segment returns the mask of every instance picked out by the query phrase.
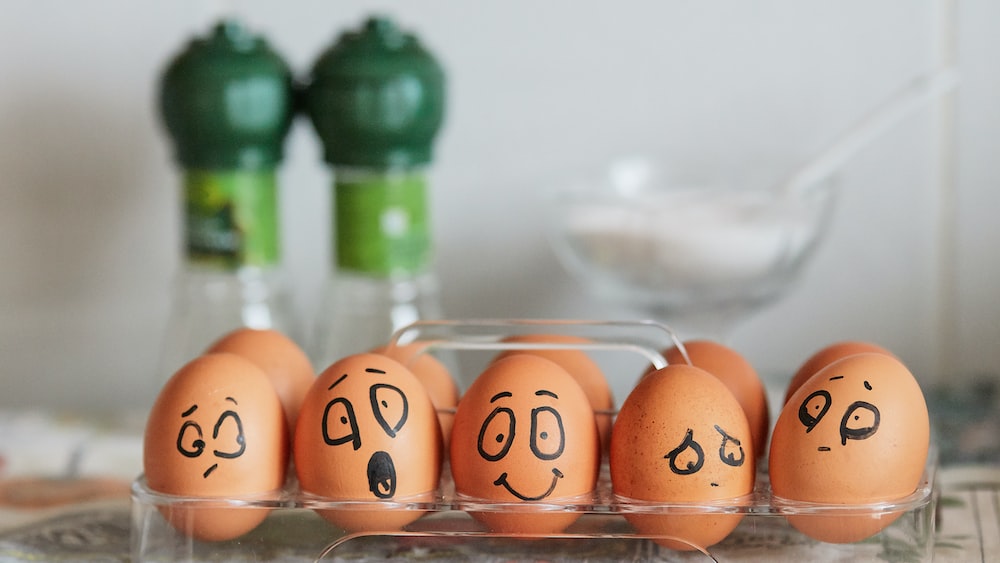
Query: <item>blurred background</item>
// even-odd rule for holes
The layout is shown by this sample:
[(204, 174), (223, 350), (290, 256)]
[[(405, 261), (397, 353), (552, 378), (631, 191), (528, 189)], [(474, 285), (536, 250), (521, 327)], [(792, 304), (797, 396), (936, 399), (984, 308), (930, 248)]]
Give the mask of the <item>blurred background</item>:
[[(126, 405), (148, 390), (167, 318), (171, 285), (181, 263), (180, 176), (155, 105), (162, 68), (195, 35), (206, 34), (219, 15), (230, 9), (270, 42), (302, 77), (322, 50), (374, 13), (388, 14), (432, 51), (447, 71), (448, 106), (431, 173), (431, 217), (443, 306), (448, 317), (637, 318), (641, 314), (593, 297), (558, 263), (546, 237), (545, 192), (581, 177), (596, 175), (615, 158), (642, 153), (663, 162), (806, 161), (870, 109), (916, 76), (952, 63), (961, 71), (961, 89), (916, 112), (867, 146), (839, 171), (833, 220), (798, 282), (784, 298), (734, 326), (728, 340), (764, 374), (790, 375), (813, 351), (838, 339), (870, 340), (895, 351), (923, 383), (960, 381), (995, 373), (1000, 360), (1000, 271), (996, 139), (1000, 126), (1000, 75), (995, 68), (1000, 41), (994, 32), (1000, 5), (988, 0), (705, 1), (531, 2), (267, 1), (138, 3), (121, 0), (73, 1), (6, 1), (0, 21), (0, 277), (0, 407), (36, 406), (94, 411)], [(293, 283), (295, 307), (307, 320), (329, 271), (330, 175), (311, 125), (300, 117), (292, 127), (279, 173), (284, 264)], [(636, 374), (611, 378), (619, 392)]]

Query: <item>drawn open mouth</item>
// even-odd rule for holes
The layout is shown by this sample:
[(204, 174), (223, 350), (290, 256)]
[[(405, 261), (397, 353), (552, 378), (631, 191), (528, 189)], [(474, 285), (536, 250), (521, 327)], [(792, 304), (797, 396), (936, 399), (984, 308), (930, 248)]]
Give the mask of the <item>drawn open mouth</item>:
[(370, 457), (367, 468), (367, 475), (369, 486), (369, 490), (378, 498), (387, 499), (393, 497), (396, 489), (396, 473), (393, 461), (390, 455), (384, 451), (377, 451)]
[(535, 501), (543, 499), (550, 495), (554, 490), (559, 479), (564, 477), (562, 472), (556, 468), (552, 468), (553, 478), (549, 487), (543, 494), (536, 496), (527, 496), (517, 491), (511, 487), (507, 480), (508, 472), (504, 472), (492, 483), (497, 486), (502, 486), (517, 498), (527, 501)]

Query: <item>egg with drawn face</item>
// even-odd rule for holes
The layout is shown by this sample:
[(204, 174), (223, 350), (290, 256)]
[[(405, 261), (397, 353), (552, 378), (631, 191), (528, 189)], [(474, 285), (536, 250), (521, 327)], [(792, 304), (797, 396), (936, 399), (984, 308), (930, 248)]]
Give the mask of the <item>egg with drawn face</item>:
[[(774, 495), (785, 499), (832, 504), (865, 504), (900, 499), (913, 493), (921, 482), (929, 449), (929, 419), (923, 394), (915, 378), (899, 360), (883, 353), (865, 353), (845, 357), (820, 370), (795, 392), (782, 409), (774, 429), (769, 457), (769, 474)], [(790, 515), (788, 519), (792, 525), (810, 537), (833, 543), (855, 542), (875, 534), (899, 516), (899, 511), (855, 516)]]
[(426, 500), (433, 496), (438, 486), (440, 474), (442, 440), (435, 410), (426, 391), (418, 379), (399, 362), (380, 354), (364, 353), (346, 357), (329, 366), (312, 385), (303, 402), (297, 423), (293, 450), (297, 474), (303, 491), (326, 499), (363, 501), (370, 510), (341, 509), (319, 510), (320, 514), (334, 524), (351, 531), (389, 531), (396, 530), (421, 516), (421, 511), (398, 508), (395, 501)]
[(595, 487), (599, 468), (600, 446), (596, 421), (588, 398), (574, 378), (555, 362), (536, 355), (520, 354), (501, 358), (490, 364), (465, 392), (456, 411), (450, 445), (450, 461), (456, 494), (479, 502), (504, 504), (503, 511), (471, 511), (472, 516), (486, 525), (491, 531), (517, 535), (558, 533), (579, 517), (578, 511), (546, 510), (542, 507), (574, 501), (591, 494)]
[(640, 507), (646, 502), (679, 504), (667, 513), (639, 510), (626, 512), (625, 517), (637, 530), (665, 547), (680, 550), (704, 549), (722, 540), (739, 524), (743, 514), (700, 509), (704, 504), (721, 502), (730, 507), (747, 501), (755, 482), (755, 456), (749, 423), (737, 399), (719, 379), (700, 368), (679, 364), (666, 366), (643, 377), (622, 404), (612, 430), (609, 460), (613, 492), (619, 497)]
[[(279, 399), (266, 373), (248, 360), (230, 353), (206, 354), (191, 361), (174, 374), (163, 387), (149, 414), (144, 436), (143, 457), (145, 476), (149, 489), (158, 492), (187, 497), (247, 497), (275, 491), (283, 486), (288, 459), (288, 447), (284, 413)], [(228, 540), (249, 532), (265, 518), (267, 511), (263, 509), (192, 508), (166, 506), (161, 510), (167, 520), (179, 530), (200, 540), (213, 541)]]

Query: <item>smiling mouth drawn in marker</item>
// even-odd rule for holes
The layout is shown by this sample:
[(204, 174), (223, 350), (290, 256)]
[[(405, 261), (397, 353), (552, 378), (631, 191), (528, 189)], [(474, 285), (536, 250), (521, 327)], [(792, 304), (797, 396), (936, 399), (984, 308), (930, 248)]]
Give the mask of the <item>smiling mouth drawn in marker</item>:
[(527, 501), (535, 501), (543, 499), (549, 496), (554, 490), (559, 479), (564, 477), (563, 473), (557, 468), (552, 468), (553, 478), (549, 488), (542, 494), (535, 496), (528, 496), (521, 493), (512, 488), (507, 480), (508, 472), (504, 472), (492, 483), (497, 486), (503, 486), (509, 492), (519, 499)]

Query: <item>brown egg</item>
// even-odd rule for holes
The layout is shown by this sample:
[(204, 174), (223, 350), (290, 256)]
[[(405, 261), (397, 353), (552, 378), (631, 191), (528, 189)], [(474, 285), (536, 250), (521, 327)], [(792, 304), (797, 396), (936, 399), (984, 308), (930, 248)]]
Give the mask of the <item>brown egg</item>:
[(459, 398), (459, 390), (455, 381), (445, 365), (431, 354), (424, 351), (428, 343), (418, 342), (395, 346), (386, 346), (373, 350), (374, 353), (385, 355), (398, 361), (409, 369), (424, 386), (437, 412), (445, 449), (450, 438), (450, 434), (454, 416), (454, 410), (457, 406)]
[[(559, 365), (574, 377), (585, 393), (594, 411), (602, 446), (602, 450), (606, 448), (610, 439), (610, 432), (615, 406), (613, 394), (603, 372), (584, 350), (566, 349), (526, 349), (505, 351), (498, 355), (497, 359), (519, 353), (533, 354), (550, 360)], [(571, 335), (547, 334), (528, 334), (511, 336), (503, 339), (505, 342), (524, 343), (583, 344), (591, 341), (585, 338)]]
[[(895, 358), (881, 353), (849, 355), (823, 368), (796, 391), (780, 413), (773, 432), (769, 460), (769, 473), (774, 494), (784, 499), (831, 504), (865, 504), (898, 499), (913, 493), (921, 481), (929, 447), (929, 419), (923, 395), (917, 382), (905, 366)], [(832, 543), (855, 542), (875, 534), (901, 514), (897, 512), (878, 515), (845, 516), (789, 515), (788, 519), (793, 526), (810, 537)]]
[[(746, 414), (750, 426), (754, 449), (758, 457), (765, 454), (770, 424), (770, 418), (767, 394), (765, 387), (752, 365), (741, 355), (731, 348), (716, 342), (705, 340), (695, 340), (682, 343), (693, 366), (703, 369), (720, 379), (734, 395)], [(669, 364), (684, 364), (685, 360), (677, 347), (671, 347), (663, 353)]]
[(816, 352), (803, 363), (791, 379), (786, 389), (784, 403), (787, 403), (789, 399), (802, 384), (821, 369), (839, 359), (858, 353), (880, 353), (895, 357), (890, 351), (876, 344), (860, 341), (841, 341), (825, 347)]
[[(470, 512), (492, 531), (515, 535), (559, 533), (578, 518), (579, 512), (546, 510), (543, 506), (579, 500), (580, 495), (589, 498), (596, 485), (600, 458), (598, 433), (591, 406), (577, 381), (556, 363), (536, 355), (518, 354), (493, 361), (462, 396), (456, 413), (450, 448), (450, 464), (457, 494), (481, 502), (514, 503), (525, 509), (508, 509), (501, 512)], [(536, 513), (531, 507), (532, 503), (541, 505)]]
[(394, 531), (423, 515), (417, 510), (395, 508), (397, 502), (431, 500), (438, 486), (441, 468), (441, 435), (435, 411), (426, 391), (414, 375), (397, 361), (379, 354), (363, 353), (345, 357), (328, 367), (315, 381), (302, 405), (295, 433), (294, 458), (299, 481), (304, 492), (333, 500), (368, 501), (372, 510), (331, 509), (318, 511), (322, 516), (336, 525), (351, 531)]
[(246, 328), (239, 328), (225, 335), (208, 348), (207, 353), (216, 352), (230, 352), (246, 358), (261, 368), (270, 379), (283, 406), (289, 431), (293, 432), (300, 405), (315, 378), (315, 374), (308, 358), (302, 349), (293, 341), (278, 331)]
[(729, 506), (744, 502), (753, 490), (755, 477), (755, 458), (749, 425), (741, 407), (733, 395), (720, 380), (703, 369), (687, 365), (678, 364), (667, 366), (642, 378), (623, 403), (613, 427), (609, 460), (613, 490), (616, 495), (639, 502), (693, 503), (689, 510), (675, 510), (676, 514), (653, 514), (642, 511), (625, 512), (625, 517), (640, 533), (651, 536), (659, 544), (677, 550), (704, 549), (724, 539), (741, 521), (743, 513), (698, 512), (697, 504), (728, 499)]
[[(283, 487), (288, 459), (287, 431), (281, 404), (268, 378), (260, 368), (242, 357), (226, 353), (213, 353), (194, 359), (172, 376), (162, 389), (150, 412), (145, 431), (143, 453), (145, 477), (150, 489), (162, 493), (187, 497), (246, 497), (274, 491)], [(164, 507), (164, 517), (177, 529), (198, 539), (208, 541), (228, 540), (249, 532), (265, 518), (267, 511), (262, 509)]]

